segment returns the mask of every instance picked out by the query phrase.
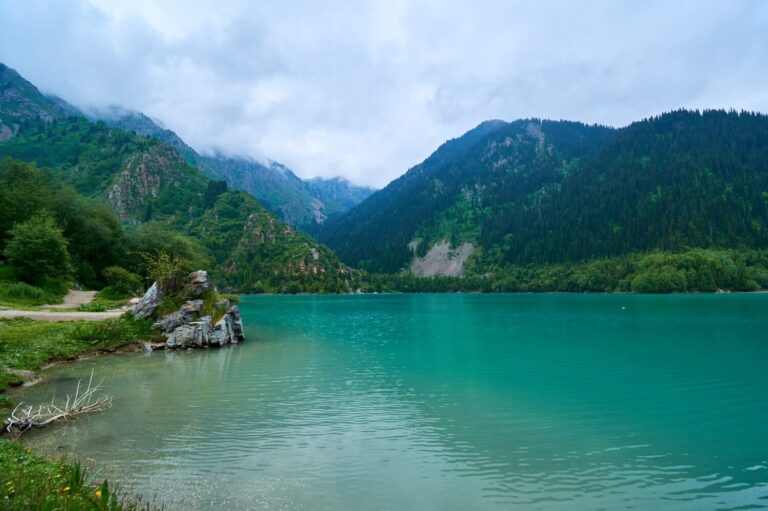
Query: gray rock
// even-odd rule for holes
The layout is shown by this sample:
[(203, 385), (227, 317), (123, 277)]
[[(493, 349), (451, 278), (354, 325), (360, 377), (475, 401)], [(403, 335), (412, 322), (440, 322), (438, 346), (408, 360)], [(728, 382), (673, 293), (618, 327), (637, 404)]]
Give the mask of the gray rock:
[(167, 337), (166, 346), (170, 348), (201, 348), (209, 345), (211, 335), (213, 331), (210, 317), (206, 316), (197, 321), (192, 322), (178, 327)]
[(198, 299), (185, 302), (178, 311), (166, 315), (157, 320), (152, 326), (153, 329), (157, 329), (167, 333), (173, 332), (178, 327), (196, 320), (200, 318), (201, 310), (202, 312), (203, 301)]
[(239, 308), (236, 306), (232, 306), (227, 313), (231, 318), (232, 322), (232, 326), (233, 336), (232, 342), (235, 343), (240, 342), (245, 340), (243, 330), (243, 326), (241, 318)]
[(186, 314), (191, 315), (195, 315), (199, 316), (202, 310), (203, 304), (203, 300), (199, 299), (193, 300), (188, 300), (181, 306), (180, 311)]
[(203, 270), (199, 270), (190, 274), (189, 280), (185, 289), (185, 295), (195, 298), (201, 298), (205, 293), (214, 289), (213, 284), (207, 272)]
[(231, 303), (229, 299), (224, 299), (216, 302), (214, 306), (216, 309), (225, 310), (226, 310), (231, 307)]
[(214, 346), (223, 346), (232, 342), (233, 337), (234, 337), (232, 328), (230, 315), (226, 314), (214, 325), (210, 340), (210, 344)]
[(210, 341), (211, 345), (222, 346), (230, 343), (235, 344), (244, 340), (242, 324), (240, 317), (239, 309), (235, 306), (230, 308), (218, 322), (214, 326)]
[(135, 319), (145, 319), (154, 315), (155, 311), (162, 299), (162, 294), (156, 281), (147, 291), (138, 303), (133, 307), (132, 314)]

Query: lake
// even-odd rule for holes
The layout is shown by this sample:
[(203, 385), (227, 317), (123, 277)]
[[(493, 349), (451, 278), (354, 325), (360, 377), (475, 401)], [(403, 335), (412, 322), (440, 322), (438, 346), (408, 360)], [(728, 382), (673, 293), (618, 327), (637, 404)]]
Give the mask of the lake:
[(243, 297), (241, 305), (247, 341), (236, 347), (207, 351), (117, 355), (56, 367), (44, 373), (47, 381), (11, 395), (14, 400), (36, 401), (67, 392), (93, 369), (114, 397), (113, 409), (29, 435), (25, 440), (37, 453), (74, 456), (126, 489), (165, 503), (169, 509), (365, 510), (626, 509), (755, 509), (768, 507), (768, 295), (451, 295), (273, 296)]

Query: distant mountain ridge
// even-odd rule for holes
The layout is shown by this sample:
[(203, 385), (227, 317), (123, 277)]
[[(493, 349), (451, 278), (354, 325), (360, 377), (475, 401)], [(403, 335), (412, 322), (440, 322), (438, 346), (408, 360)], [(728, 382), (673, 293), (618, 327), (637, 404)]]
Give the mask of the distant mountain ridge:
[(356, 186), (341, 178), (303, 180), (282, 164), (271, 161), (261, 162), (250, 158), (229, 156), (223, 154), (203, 155), (199, 154), (172, 131), (159, 125), (145, 114), (114, 107), (106, 110), (88, 112), (88, 116), (95, 120), (102, 120), (110, 126), (163, 141), (176, 149), (186, 161), (197, 166), (210, 178), (224, 180), (231, 186), (254, 196), (268, 209), (279, 216), (284, 222), (313, 233), (327, 218), (339, 215), (363, 200), (373, 192), (371, 188)]
[[(164, 130), (168, 142), (132, 133), (78, 115), (60, 101), (45, 97), (30, 83), (4, 65), (0, 70), (1, 90), (0, 117), (10, 136), (0, 142), (0, 158), (8, 157), (32, 163), (49, 171), (87, 197), (108, 202), (128, 225), (158, 224), (199, 241), (214, 257), (219, 282), (240, 292), (349, 291), (358, 283), (359, 274), (340, 263), (331, 250), (280, 221), (267, 211), (250, 195), (209, 179), (194, 165), (187, 162), (172, 144), (179, 144), (172, 132)], [(144, 129), (162, 129), (153, 123)]]
[[(342, 216), (324, 225), (319, 235), (345, 262), (372, 271), (393, 273), (407, 268), (419, 275), (495, 272), (509, 265), (568, 263), (651, 250), (681, 251), (690, 248), (768, 248), (768, 117), (761, 114), (714, 111), (696, 112), (681, 110), (640, 121), (620, 129), (571, 122), (530, 119), (511, 122), (489, 121), (444, 144), (428, 158)], [(459, 256), (465, 259), (459, 270), (454, 263)]]

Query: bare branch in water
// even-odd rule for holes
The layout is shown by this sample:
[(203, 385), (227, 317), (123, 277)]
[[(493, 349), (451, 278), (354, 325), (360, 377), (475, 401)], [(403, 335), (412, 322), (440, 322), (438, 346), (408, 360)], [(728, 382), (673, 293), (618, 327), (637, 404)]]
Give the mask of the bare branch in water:
[(66, 402), (62, 405), (57, 405), (54, 397), (50, 403), (35, 407), (31, 405), (18, 404), (3, 424), (7, 432), (19, 435), (32, 428), (43, 428), (55, 422), (65, 421), (74, 416), (86, 413), (103, 411), (112, 407), (112, 396), (103, 393), (99, 394), (102, 389), (103, 380), (94, 386), (93, 381), (93, 371), (92, 371), (86, 388), (81, 391), (81, 381), (79, 380), (76, 387), (74, 396), (67, 395)]

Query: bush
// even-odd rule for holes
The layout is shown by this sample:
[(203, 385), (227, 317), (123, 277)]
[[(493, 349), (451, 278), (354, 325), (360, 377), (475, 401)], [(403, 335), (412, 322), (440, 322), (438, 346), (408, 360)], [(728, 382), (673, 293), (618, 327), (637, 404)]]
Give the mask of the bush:
[(4, 283), (0, 284), (0, 300), (23, 303), (30, 305), (40, 305), (48, 303), (50, 299), (49, 295), (42, 289), (22, 282), (17, 283)]
[(110, 266), (104, 270), (104, 276), (108, 285), (102, 292), (104, 297), (111, 299), (127, 298), (141, 293), (142, 289), (142, 281), (140, 276), (125, 269), (119, 266)]
[(71, 261), (67, 247), (68, 243), (64, 237), (62, 229), (56, 225), (53, 219), (47, 214), (39, 214), (24, 222), (16, 224), (9, 232), (11, 237), (6, 246), (4, 254), (10, 264), (16, 269), (19, 276), (22, 280), (32, 283), (40, 281), (42, 277), (58, 277), (67, 276), (71, 271)]
[(188, 276), (191, 271), (191, 265), (189, 260), (183, 257), (170, 255), (163, 251), (150, 255), (144, 253), (144, 258), (147, 264), (148, 269), (148, 273), (151, 279), (157, 282), (160, 289), (168, 296), (177, 295), (183, 291)]

